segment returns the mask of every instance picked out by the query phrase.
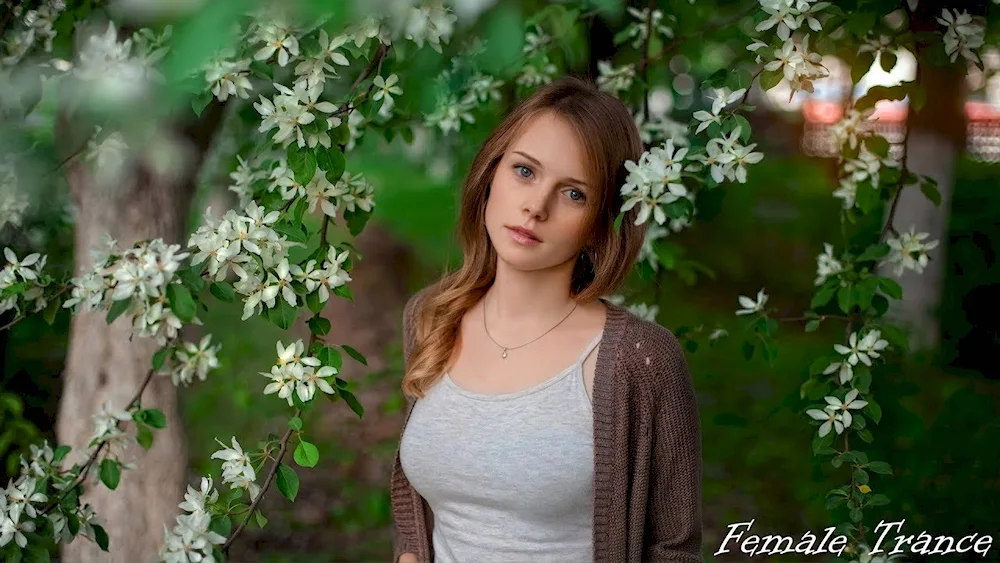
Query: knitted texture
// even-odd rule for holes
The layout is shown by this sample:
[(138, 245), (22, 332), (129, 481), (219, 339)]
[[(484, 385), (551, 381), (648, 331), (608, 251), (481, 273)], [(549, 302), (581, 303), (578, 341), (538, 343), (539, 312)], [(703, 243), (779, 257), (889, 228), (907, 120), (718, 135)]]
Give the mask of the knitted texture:
[[(638, 317), (626, 309), (606, 301), (608, 313), (601, 344), (598, 350), (593, 392), (594, 478), (593, 548), (594, 563), (672, 562), (701, 563), (702, 519), (701, 490), (702, 467), (699, 413), (692, 381), (682, 347), (670, 330)], [(402, 553), (413, 553), (421, 563), (434, 561), (431, 533), (434, 518), (427, 504), (403, 474), (397, 446), (390, 487), (395, 532), (394, 563)], [(403, 310), (403, 357), (408, 360), (414, 348), (415, 319), (425, 288), (410, 298)], [(414, 402), (409, 399), (404, 424), (408, 421)]]

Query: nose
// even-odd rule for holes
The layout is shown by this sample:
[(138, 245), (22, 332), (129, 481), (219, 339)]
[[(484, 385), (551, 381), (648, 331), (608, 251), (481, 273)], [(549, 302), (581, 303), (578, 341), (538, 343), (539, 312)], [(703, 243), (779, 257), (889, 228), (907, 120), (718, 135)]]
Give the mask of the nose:
[(523, 204), (523, 209), (529, 218), (533, 218), (539, 221), (544, 221), (547, 217), (547, 202), (549, 197), (547, 190), (539, 189), (528, 197)]

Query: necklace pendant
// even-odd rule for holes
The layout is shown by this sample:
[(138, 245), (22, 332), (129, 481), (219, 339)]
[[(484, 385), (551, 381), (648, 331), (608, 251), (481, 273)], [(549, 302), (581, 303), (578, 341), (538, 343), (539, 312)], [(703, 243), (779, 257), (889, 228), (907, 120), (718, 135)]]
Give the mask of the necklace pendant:
[(502, 353), (502, 357), (504, 360), (507, 356), (507, 350), (508, 349), (504, 348)]

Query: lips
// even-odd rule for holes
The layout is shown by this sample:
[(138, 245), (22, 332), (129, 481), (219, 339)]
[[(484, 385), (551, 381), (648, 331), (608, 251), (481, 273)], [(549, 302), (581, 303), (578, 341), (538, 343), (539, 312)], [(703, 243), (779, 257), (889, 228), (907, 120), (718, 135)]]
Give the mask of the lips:
[(509, 229), (514, 232), (515, 232), (532, 239), (536, 241), (541, 242), (541, 240), (531, 231), (527, 229), (520, 227), (506, 227)]

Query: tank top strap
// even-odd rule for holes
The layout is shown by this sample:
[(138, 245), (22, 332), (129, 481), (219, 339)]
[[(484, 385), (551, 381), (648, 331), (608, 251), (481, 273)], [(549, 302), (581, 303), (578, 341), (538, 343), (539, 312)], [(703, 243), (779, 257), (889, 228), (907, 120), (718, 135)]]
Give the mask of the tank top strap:
[(587, 358), (597, 346), (603, 336), (603, 329), (602, 331), (595, 336), (595, 337), (587, 346), (576, 362), (577, 365), (581, 365), (585, 362)]

